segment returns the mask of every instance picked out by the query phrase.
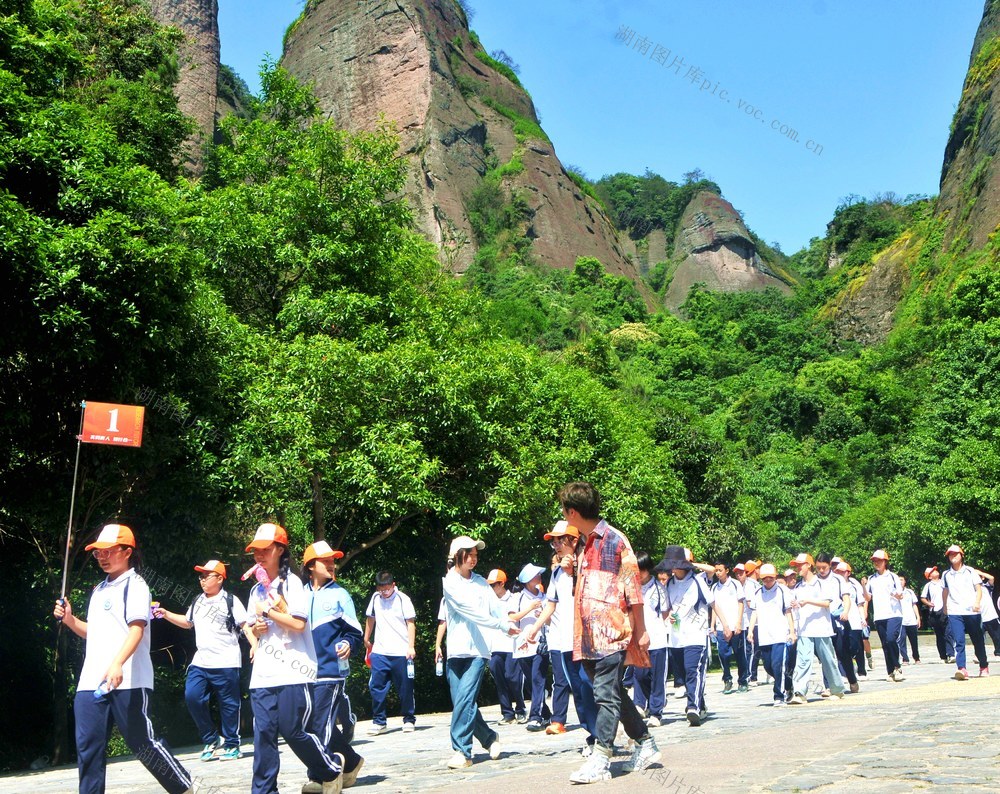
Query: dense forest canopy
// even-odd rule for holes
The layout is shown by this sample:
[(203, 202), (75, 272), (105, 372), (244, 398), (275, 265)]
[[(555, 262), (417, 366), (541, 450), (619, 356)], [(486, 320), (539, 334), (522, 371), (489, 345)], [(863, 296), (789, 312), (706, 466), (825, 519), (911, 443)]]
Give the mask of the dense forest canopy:
[[(0, 768), (18, 768), (44, 752), (65, 761), (67, 710), (81, 648), (47, 618), (58, 591), (80, 400), (146, 404), (146, 437), (142, 449), (84, 448), (70, 581), (77, 606), (98, 578), (81, 543), (109, 518), (133, 525), (167, 606), (178, 609), (194, 563), (219, 557), (241, 570), (243, 546), (257, 524), (272, 517), (289, 527), (296, 551), (323, 536), (346, 553), (343, 582), (361, 601), (379, 568), (389, 567), (417, 605), (426, 659), (448, 537), (460, 531), (486, 539), (482, 568), (547, 560), (540, 536), (556, 517), (554, 492), (564, 481), (585, 477), (602, 489), (609, 519), (652, 555), (677, 542), (706, 560), (762, 557), (780, 562), (801, 549), (837, 552), (862, 568), (872, 547), (887, 547), (897, 568), (915, 575), (957, 541), (977, 564), (990, 565), (1000, 547), (1000, 241), (960, 256), (941, 251), (941, 223), (924, 197), (845, 199), (826, 232), (788, 260), (804, 279), (792, 295), (691, 293), (679, 318), (650, 307), (634, 284), (608, 274), (597, 259), (580, 259), (572, 272), (549, 272), (535, 263), (517, 237), (520, 208), (487, 179), (476, 200), (482, 252), (463, 282), (444, 275), (431, 246), (414, 234), (400, 190), (406, 173), (392, 129), (350, 135), (318, 115), (312, 94), (272, 63), (264, 66), (261, 95), (223, 123), (203, 179), (189, 182), (176, 165), (190, 126), (173, 101), (177, 35), (154, 24), (141, 4), (124, 0), (16, 0), (0, 3), (0, 246), (4, 276), (0, 394), (0, 538), (9, 564), (12, 611), (2, 642), (3, 708), (22, 717), (0, 742)], [(890, 339), (871, 349), (844, 342), (831, 332), (837, 299), (885, 247), (906, 240), (908, 284)], [(694, 173), (680, 186), (650, 173), (604, 177), (593, 186), (623, 229), (663, 228), (669, 239), (693, 189), (720, 189)], [(176, 649), (159, 669), (156, 713), (175, 742), (193, 738), (175, 703), (181, 674)], [(153, 647), (185, 643), (156, 626)], [(436, 707), (427, 664), (427, 708)]]

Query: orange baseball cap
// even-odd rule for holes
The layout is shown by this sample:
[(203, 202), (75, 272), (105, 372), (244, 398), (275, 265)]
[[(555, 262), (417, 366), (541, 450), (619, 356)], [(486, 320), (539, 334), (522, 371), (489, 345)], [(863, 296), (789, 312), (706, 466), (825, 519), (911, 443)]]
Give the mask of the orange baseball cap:
[(932, 566), (925, 569), (924, 573), (925, 579), (929, 580), (933, 572), (938, 571), (937, 566)]
[(247, 553), (256, 549), (262, 549), (267, 548), (274, 543), (278, 543), (287, 547), (289, 545), (287, 532), (285, 528), (279, 525), (272, 523), (264, 523), (257, 528), (253, 541), (246, 548)]
[(127, 546), (135, 548), (136, 544), (133, 532), (128, 526), (119, 524), (108, 524), (103, 527), (98, 536), (94, 541), (85, 547), (86, 552), (95, 549), (107, 549), (118, 545)]
[(962, 554), (964, 558), (964, 551), (960, 546), (953, 544), (945, 551), (945, 556), (950, 558), (953, 554)]
[(311, 562), (317, 559), (340, 559), (344, 557), (344, 553), (339, 550), (335, 550), (325, 541), (318, 541), (308, 546), (305, 550), (303, 558), (303, 566), (307, 565)]
[(750, 574), (759, 569), (761, 562), (753, 560), (749, 560), (743, 565), (746, 573)]
[(870, 558), (872, 560), (883, 560), (887, 561), (890, 559), (888, 554), (885, 550), (881, 549), (876, 549), (872, 554)]
[(487, 583), (491, 585), (500, 582), (506, 583), (507, 577), (504, 571), (500, 569), (494, 569), (489, 572), (487, 579)]
[(224, 579), (227, 577), (226, 567), (222, 562), (213, 559), (208, 561), (202, 566), (194, 566), (195, 571), (206, 573), (215, 573), (219, 575)]
[(814, 558), (809, 553), (800, 553), (796, 558), (792, 559), (789, 563), (790, 566), (800, 566), (804, 564), (814, 565)]
[(579, 538), (580, 533), (578, 528), (570, 524), (564, 520), (559, 520), (549, 532), (543, 535), (543, 540), (550, 540), (555, 537), (564, 537), (569, 536)]

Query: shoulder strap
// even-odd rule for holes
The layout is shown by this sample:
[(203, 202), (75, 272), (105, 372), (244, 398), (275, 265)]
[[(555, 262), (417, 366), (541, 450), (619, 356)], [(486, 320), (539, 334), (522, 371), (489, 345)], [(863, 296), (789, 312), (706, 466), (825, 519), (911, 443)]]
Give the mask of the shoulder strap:
[(123, 618), (128, 625), (127, 614), (127, 603), (130, 583), (131, 581), (131, 575), (126, 579), (126, 583), (124, 587), (123, 598)]

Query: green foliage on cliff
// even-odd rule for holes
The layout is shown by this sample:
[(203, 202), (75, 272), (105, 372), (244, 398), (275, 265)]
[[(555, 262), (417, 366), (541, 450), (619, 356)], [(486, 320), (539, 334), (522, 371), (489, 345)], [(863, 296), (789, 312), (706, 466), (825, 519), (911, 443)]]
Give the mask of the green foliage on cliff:
[(685, 209), (693, 196), (699, 191), (706, 189), (721, 195), (719, 186), (707, 179), (690, 180), (682, 184), (673, 183), (648, 170), (643, 176), (621, 173), (605, 176), (595, 183), (595, 190), (611, 213), (612, 219), (619, 229), (627, 230), (633, 239), (643, 238), (653, 229), (662, 229), (666, 235), (668, 251), (672, 246), (677, 226)]

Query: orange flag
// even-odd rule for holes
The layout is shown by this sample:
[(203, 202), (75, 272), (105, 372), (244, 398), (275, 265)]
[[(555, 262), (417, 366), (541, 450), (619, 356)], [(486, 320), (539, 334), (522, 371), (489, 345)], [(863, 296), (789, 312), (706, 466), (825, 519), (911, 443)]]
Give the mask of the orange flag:
[(135, 447), (141, 447), (144, 414), (145, 408), (141, 406), (124, 405), (93, 402), (83, 402), (84, 412), (82, 432), (78, 439), (84, 443), (106, 444)]

